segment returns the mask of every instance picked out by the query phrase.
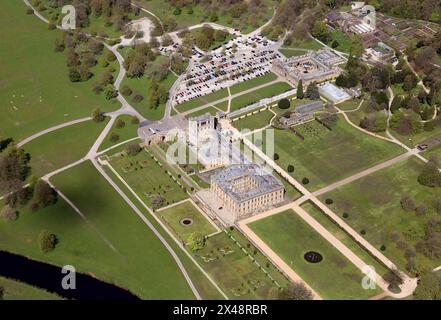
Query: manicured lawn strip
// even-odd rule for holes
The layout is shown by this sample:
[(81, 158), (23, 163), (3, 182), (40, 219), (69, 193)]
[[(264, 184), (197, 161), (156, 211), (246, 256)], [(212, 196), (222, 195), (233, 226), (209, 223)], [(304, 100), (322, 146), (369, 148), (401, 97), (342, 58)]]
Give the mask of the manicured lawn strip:
[(273, 73), (266, 73), (268, 74), (254, 78), (253, 79), (236, 84), (230, 87), (230, 90), (231, 94), (235, 94), (240, 92), (246, 90), (256, 87), (275, 80), (277, 79), (277, 76)]
[[(305, 177), (309, 179), (309, 184), (305, 186), (310, 190), (314, 190), (344, 178), (399, 155), (403, 151), (400, 147), (385, 141), (377, 139), (363, 133), (352, 127), (340, 116), (337, 122), (327, 134), (308, 138), (303, 141), (289, 130), (274, 130), (274, 138), (275, 152), (279, 154), (279, 160), (275, 161), (286, 170), (289, 165), (294, 165), (295, 171), (289, 174), (300, 181)], [(262, 142), (266, 143), (265, 138)]]
[(14, 25), (14, 33), (6, 28), (0, 29), (0, 49), (2, 53), (2, 66), (0, 70), (0, 101), (2, 117), (0, 117), (0, 135), (13, 137), (17, 141), (49, 127), (90, 115), (95, 108), (100, 107), (102, 111), (110, 111), (119, 108), (119, 102), (106, 100), (103, 95), (95, 95), (92, 91), (92, 84), (96, 79), (97, 74), (87, 82), (71, 83), (68, 77), (65, 54), (53, 52), (55, 40), (62, 34), (57, 30), (48, 31), (48, 27), (33, 15), (25, 15), (26, 7), (22, 1), (6, 1), (0, 13), (0, 20), (5, 25)]
[(102, 122), (97, 123), (92, 120), (76, 124), (51, 132), (33, 140), (24, 146), (25, 151), (31, 154), (32, 174), (40, 177), (47, 173), (63, 167), (80, 159), (85, 156), (107, 123), (109, 118)]
[[(137, 276), (131, 273), (123, 256), (114, 252), (103, 240), (96, 229), (102, 231), (100, 224), (90, 224), (83, 220), (61, 197), (55, 205), (40, 209), (36, 212), (31, 212), (26, 208), (19, 209), (20, 215), (18, 220), (11, 223), (0, 221), (0, 249), (18, 254), (40, 261), (60, 266), (69, 265), (75, 266), (77, 272), (92, 274), (98, 278), (120, 286), (135, 289), (128, 285), (141, 279), (133, 280)], [(55, 234), (59, 241), (54, 252), (44, 253), (39, 249), (38, 238), (39, 234), (43, 229)], [(138, 295), (142, 293), (139, 289), (131, 291)], [(115, 239), (110, 238), (111, 232), (108, 238), (114, 246)], [(77, 189), (79, 194), (81, 186), (70, 186)], [(89, 202), (96, 201), (90, 197)], [(121, 224), (115, 228), (123, 228)]]
[(237, 128), (238, 130), (242, 130), (246, 129), (253, 130), (261, 128), (266, 126), (269, 125), (271, 119), (275, 116), (272, 112), (268, 110), (265, 110), (252, 115), (250, 115), (242, 119), (232, 122), (233, 126)]
[(311, 202), (307, 202), (301, 206), (316, 220), (359, 257), (363, 260), (366, 264), (374, 267), (376, 272), (381, 276), (385, 274), (388, 270), (383, 264), (379, 262), (373, 257), (354, 240), (343, 230), (337, 225), (329, 218), (327, 217), (325, 213), (318, 208)]
[(313, 50), (317, 50), (323, 47), (320, 43), (311, 38), (307, 37), (309, 38), (302, 40), (297, 40), (295, 39), (292, 43), (288, 45), (284, 45), (283, 47), (292, 48), (297, 48)]
[(302, 50), (288, 49), (282, 49), (284, 48), (278, 50), (287, 58), (291, 57), (296, 56), (301, 56), (306, 54), (307, 52)]
[(202, 188), (204, 189), (205, 188), (209, 188), (210, 186), (210, 184), (201, 179), (197, 174), (191, 174), (193, 175), (188, 176), (192, 179)]
[(219, 103), (215, 105), (214, 106), (219, 109), (225, 112), (227, 112), (228, 108), (228, 101), (224, 101), (224, 102)]
[[(119, 118), (125, 122), (125, 126), (121, 128), (116, 128), (116, 121), (113, 125), (111, 130), (105, 138), (99, 148), (99, 151), (104, 150), (117, 144), (130, 139), (137, 137), (137, 130), (139, 126), (138, 124), (131, 124), (132, 116), (126, 115), (117, 116), (117, 122)], [(116, 133), (119, 137), (118, 141), (114, 142), (110, 140), (112, 133)]]
[(275, 295), (278, 291), (277, 287), (263, 271), (251, 260), (249, 256), (242, 251), (225, 232), (223, 232), (207, 239), (206, 244), (204, 248), (193, 253), (194, 257), (213, 278), (227, 295), (232, 299), (244, 299), (248, 300), (277, 298)]
[(265, 98), (269, 98), (277, 95), (292, 89), (290, 85), (284, 82), (278, 82), (255, 91), (237, 97), (232, 100), (231, 112), (242, 108), (257, 102)]
[(196, 111), (192, 113), (188, 114), (185, 116), (186, 118), (195, 117), (203, 115), (207, 113), (210, 113), (211, 115), (215, 115), (219, 110), (213, 107), (208, 107), (201, 110), (197, 111)]
[(227, 97), (228, 93), (227, 89), (222, 89), (220, 90), (215, 92), (183, 103), (176, 106), (175, 105), (176, 110), (180, 112), (184, 112), (203, 105), (222, 99)]
[(61, 298), (55, 294), (50, 293), (42, 289), (37, 288), (21, 282), (6, 278), (0, 276), (0, 287), (4, 287), (4, 294), (3, 299), (6, 300), (61, 300)]
[[(89, 161), (54, 177), (53, 182), (86, 216), (89, 220), (114, 246), (118, 253), (112, 252), (113, 260), (110, 267), (118, 267), (120, 274), (111, 274), (113, 280), (144, 298), (149, 299), (192, 299), (193, 295), (175, 262), (163, 245), (157, 238), (93, 166)], [(102, 254), (95, 252), (95, 259)]]
[(138, 155), (134, 156), (116, 155), (112, 156), (110, 160), (110, 164), (137, 193), (140, 198), (152, 209), (152, 201), (156, 195), (159, 195), (165, 199), (162, 206), (166, 206), (185, 199), (189, 196), (185, 193), (181, 188), (165, 171), (165, 167), (160, 167), (145, 151), (141, 151)]
[[(349, 216), (346, 220), (348, 224), (358, 232), (365, 231), (364, 237), (373, 245), (379, 249), (384, 245), (386, 249), (383, 253), (401, 268), (405, 270), (407, 262), (403, 250), (399, 250), (391, 238), (391, 233), (397, 232), (400, 239), (412, 248), (424, 235), (424, 229), (427, 221), (438, 216), (432, 207), (434, 202), (441, 196), (441, 190), (422, 186), (416, 181), (422, 167), (422, 162), (414, 157), (407, 160), (375, 173), (323, 195), (321, 199), (331, 199), (335, 202), (330, 206), (333, 210), (341, 215), (346, 212)], [(410, 196), (414, 198), (417, 205), (425, 204), (428, 208), (428, 213), (423, 216), (417, 217), (414, 212), (405, 212), (402, 208), (400, 202), (404, 196)], [(441, 259), (431, 260), (417, 252), (415, 259), (417, 269), (428, 268), (433, 269), (441, 264)]]
[(220, 293), (194, 263), (190, 259), (163, 228), (151, 215), (138, 200), (133, 195), (121, 181), (115, 176), (113, 172), (106, 167), (104, 167), (105, 170), (110, 177), (135, 205), (137, 205), (139, 209), (150, 222), (166, 240), (179, 257), (193, 282), (203, 298), (209, 300), (222, 300), (225, 298)]
[[(379, 293), (379, 290), (364, 290), (361, 286), (361, 281), (364, 274), (358, 269), (335, 248), (317, 233), (292, 210), (289, 210), (249, 224), (250, 228), (276, 252), (304, 280), (325, 299), (365, 299)], [(319, 253), (323, 256), (323, 260), (319, 263), (314, 264), (307, 262), (304, 258), (304, 254), (309, 251), (314, 251)]]
[(302, 99), (298, 99), (294, 96), (291, 96), (287, 98), (290, 102), (290, 107), (287, 109), (280, 109), (277, 105), (278, 101), (274, 103), (275, 105), (276, 106), (272, 107), (272, 111), (278, 114), (279, 115), (281, 115), (289, 111), (295, 110), (298, 107), (315, 101), (307, 98)]
[[(125, 97), (130, 104), (143, 116), (149, 120), (155, 121), (163, 118), (165, 110), (165, 104), (161, 104), (156, 108), (150, 105), (148, 99), (148, 91), (151, 81), (151, 79), (146, 76), (139, 78), (130, 78), (126, 77), (123, 81), (121, 87), (125, 85), (129, 86), (133, 91), (138, 93), (143, 96), (143, 100), (139, 102), (135, 102), (131, 97)], [(169, 72), (166, 78), (157, 84), (164, 86), (168, 90), (170, 89), (177, 78), (173, 73)]]
[[(337, 105), (338, 108), (344, 111), (349, 111), (357, 109), (361, 101), (362, 100), (356, 99), (352, 99), (354, 100), (349, 100), (341, 103)], [(365, 104), (365, 103), (366, 102), (362, 103)]]
[[(179, 238), (181, 242), (186, 242), (191, 234), (196, 232), (201, 233), (204, 237), (217, 231), (210, 223), (207, 219), (189, 200), (183, 203), (161, 211), (157, 212), (157, 214)], [(191, 219), (192, 224), (187, 226), (182, 224), (182, 220), (185, 218)]]

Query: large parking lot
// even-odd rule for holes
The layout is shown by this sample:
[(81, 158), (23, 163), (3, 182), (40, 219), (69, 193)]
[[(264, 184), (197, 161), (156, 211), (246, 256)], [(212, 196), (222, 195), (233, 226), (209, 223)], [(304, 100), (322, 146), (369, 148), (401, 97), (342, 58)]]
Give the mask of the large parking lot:
[(174, 104), (180, 104), (231, 86), (235, 84), (261, 76), (270, 72), (273, 60), (281, 57), (279, 53), (275, 51), (277, 45), (276, 43), (261, 36), (239, 36), (225, 45), (212, 51), (211, 60), (201, 62), (200, 56), (195, 51), (193, 67), (187, 72), (187, 76), (182, 80), (172, 98)]

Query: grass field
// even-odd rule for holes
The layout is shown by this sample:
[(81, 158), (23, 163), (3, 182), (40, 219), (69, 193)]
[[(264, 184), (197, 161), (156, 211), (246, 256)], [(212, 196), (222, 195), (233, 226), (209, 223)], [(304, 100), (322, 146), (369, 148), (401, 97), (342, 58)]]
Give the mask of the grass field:
[[(149, 103), (148, 98), (148, 89), (150, 85), (151, 81), (147, 76), (144, 76), (140, 78), (131, 78), (125, 77), (121, 85), (121, 87), (125, 85), (129, 86), (133, 91), (139, 93), (143, 96), (143, 100), (139, 102), (135, 102), (129, 97), (125, 97), (130, 104), (143, 116), (149, 120), (156, 121), (162, 119), (164, 115), (165, 109), (165, 104), (161, 104), (156, 108), (152, 107)], [(169, 72), (166, 78), (157, 84), (164, 86), (168, 90), (170, 89), (177, 78), (175, 75)]]
[[(349, 111), (357, 109), (362, 100), (358, 99), (353, 99), (351, 100), (345, 101), (337, 105), (338, 108), (344, 111)], [(365, 104), (365, 103), (366, 102), (362, 103)]]
[[(332, 131), (328, 131), (325, 135), (321, 135), (317, 137), (308, 138), (303, 141), (289, 130), (274, 130), (274, 151), (279, 154), (279, 160), (277, 162), (285, 171), (288, 165), (293, 165), (295, 169), (291, 174), (294, 178), (301, 180), (305, 177), (309, 179), (310, 183), (304, 187), (314, 190), (344, 178), (400, 154), (401, 148), (388, 142), (377, 139), (367, 135), (351, 127), (343, 118), (339, 118)], [(267, 142), (264, 138), (264, 150)]]
[(24, 283), (2, 277), (0, 277), (0, 287), (4, 287), (4, 294), (3, 299), (6, 300), (60, 300), (61, 298), (56, 295), (41, 289), (33, 287)]
[[(422, 161), (412, 158), (363, 178), (350, 184), (323, 195), (322, 199), (331, 198), (334, 202), (330, 207), (340, 214), (346, 213), (350, 216), (345, 220), (359, 233), (362, 229), (367, 233), (363, 236), (371, 243), (379, 249), (383, 244), (386, 248), (384, 254), (404, 270), (406, 266), (406, 259), (404, 255), (404, 249), (399, 250), (391, 238), (392, 232), (397, 232), (400, 239), (409, 247), (414, 247), (415, 243), (424, 236), (424, 230), (427, 220), (438, 217), (433, 208), (433, 204), (441, 195), (441, 190), (422, 186), (416, 181), (422, 166)], [(428, 213), (419, 217), (413, 212), (405, 212), (402, 208), (400, 202), (404, 196), (410, 196), (414, 198), (417, 205), (425, 204), (428, 208)], [(441, 259), (433, 261), (418, 253), (414, 259), (418, 269), (433, 268), (441, 265)]]
[[(116, 250), (115, 252), (109, 248), (104, 252), (89, 250), (95, 257), (90, 257), (91, 263), (102, 261), (101, 258), (109, 258), (108, 266), (102, 265), (100, 270), (88, 269), (99, 277), (115, 282), (147, 299), (175, 298), (192, 299), (193, 295), (175, 262), (162, 244), (117, 193), (97, 171), (92, 164), (88, 162), (71, 169), (53, 178), (53, 182), (86, 216), (90, 224), (96, 228), (100, 235), (112, 243)], [(86, 242), (81, 237), (75, 236), (76, 241), (82, 242), (81, 247), (85, 249), (94, 244)], [(58, 252), (63, 254), (63, 249), (59, 248)]]
[[(209, 14), (210, 14), (209, 9), (205, 7), (203, 1), (202, 3), (191, 5), (192, 11), (190, 14), (187, 8), (183, 8), (178, 15), (174, 14), (175, 7), (171, 3), (160, 0), (150, 0), (148, 1), (136, 1), (141, 5), (154, 13), (163, 21), (170, 18), (174, 18), (177, 21), (177, 30), (187, 27), (212, 20)], [(246, 13), (242, 14), (240, 18), (234, 18), (227, 12), (223, 13), (219, 10), (216, 10), (217, 14), (217, 18), (215, 22), (221, 25), (235, 28), (239, 28), (242, 32), (250, 32), (269, 20), (273, 13), (273, 8), (277, 5), (276, 1), (268, 0), (264, 0), (260, 2), (265, 6), (261, 8), (257, 8), (255, 12)]]
[(303, 50), (299, 50), (286, 48), (284, 49), (282, 48), (278, 50), (287, 58), (295, 56), (301, 56), (306, 54), (307, 52)]
[[(181, 242), (186, 242), (191, 234), (196, 232), (200, 233), (205, 236), (209, 235), (217, 231), (210, 223), (207, 219), (189, 200), (180, 204), (164, 210), (159, 211), (157, 214), (160, 218), (166, 222), (167, 226), (171, 229), (173, 233), (177, 235)], [(192, 223), (191, 225), (185, 225), (181, 223), (184, 218), (188, 218), (191, 219)]]
[(231, 111), (234, 111), (240, 109), (249, 105), (257, 102), (265, 98), (269, 98), (277, 95), (292, 89), (290, 85), (284, 82), (278, 82), (265, 87), (255, 91), (239, 96), (233, 99), (232, 102)]
[(265, 110), (246, 117), (233, 122), (233, 126), (237, 128), (238, 130), (242, 130), (246, 129), (253, 130), (261, 128), (267, 126), (272, 118), (275, 116), (272, 112), (268, 110)]
[(264, 84), (273, 81), (277, 79), (277, 76), (273, 73), (267, 73), (267, 74), (252, 79), (247, 81), (236, 84), (230, 87), (230, 90), (231, 94), (235, 94)]
[[(360, 284), (364, 274), (358, 269), (337, 250), (291, 210), (289, 210), (249, 224), (250, 228), (263, 240), (303, 279), (324, 299), (366, 299), (381, 292), (379, 289), (373, 290), (364, 290)], [(304, 258), (304, 254), (310, 251), (314, 251), (320, 253), (323, 257), (322, 261), (314, 264), (307, 262)]]
[(206, 113), (210, 113), (211, 115), (215, 115), (219, 110), (213, 107), (208, 107), (201, 110), (197, 111), (196, 111), (192, 113), (188, 114), (185, 116), (186, 118), (195, 117), (206, 114)]
[(110, 162), (113, 167), (133, 189), (137, 191), (139, 197), (150, 207), (152, 207), (152, 202), (155, 196), (159, 195), (164, 198), (164, 202), (161, 207), (186, 199), (187, 195), (173, 179), (168, 174), (164, 172), (165, 168), (158, 165), (145, 151), (141, 151), (138, 155), (132, 157), (130, 156), (125, 156), (115, 155), (110, 158)]
[[(246, 300), (265, 299), (272, 299), (277, 298), (278, 288), (272, 281), (251, 259), (248, 254), (249, 254), (257, 259), (258, 251), (255, 256), (252, 250), (247, 251), (248, 255), (241, 250), (226, 233), (223, 232), (207, 239), (205, 247), (201, 250), (192, 253), (196, 259), (231, 299), (242, 299)], [(278, 272), (271, 266), (272, 272)], [(286, 283), (279, 284), (284, 286)]]
[[(90, 82), (73, 83), (69, 81), (64, 54), (54, 52), (55, 39), (60, 37), (60, 32), (56, 30), (50, 31), (45, 24), (32, 15), (26, 15), (26, 7), (22, 1), (6, 1), (3, 6), (0, 15), (1, 24), (6, 27), (0, 29), (0, 49), (2, 53), (2, 66), (0, 70), (0, 108), (2, 115), (0, 119), (0, 135), (13, 137), (17, 141), (49, 127), (71, 120), (90, 115), (95, 108), (100, 107), (102, 111), (108, 111), (116, 109), (121, 105), (115, 101), (106, 101), (103, 95), (96, 96), (92, 91)], [(14, 32), (5, 26), (14, 26)]]
[(30, 142), (23, 147), (31, 156), (31, 160), (32, 174), (40, 177), (47, 173), (54, 171), (78, 160), (85, 156), (105, 126), (108, 121), (108, 117), (106, 120), (98, 124), (92, 120), (80, 123), (57, 130), (42, 136)]
[[(124, 127), (120, 128), (116, 128), (116, 122), (114, 123), (110, 132), (105, 138), (99, 148), (99, 150), (104, 150), (117, 144), (127, 140), (138, 136), (137, 134), (138, 124), (134, 124), (130, 121), (132, 121), (132, 116), (126, 115), (122, 115), (117, 117), (117, 122), (119, 118), (125, 123)], [(114, 142), (110, 140), (112, 133), (117, 134), (119, 137), (118, 141)]]
[(197, 107), (199, 107), (227, 97), (228, 93), (227, 89), (222, 89), (220, 90), (215, 92), (183, 103), (176, 106), (175, 107), (176, 111), (183, 112), (188, 111)]

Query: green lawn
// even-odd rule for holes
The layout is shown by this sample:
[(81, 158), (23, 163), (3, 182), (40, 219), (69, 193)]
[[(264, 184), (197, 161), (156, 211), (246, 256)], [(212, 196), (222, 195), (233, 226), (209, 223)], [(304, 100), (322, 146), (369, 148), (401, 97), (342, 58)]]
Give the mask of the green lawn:
[(282, 48), (278, 50), (287, 58), (295, 56), (301, 56), (306, 54), (307, 52), (302, 50), (290, 49), (285, 48), (285, 49)]
[(291, 48), (297, 48), (313, 50), (317, 50), (324, 47), (320, 44), (320, 43), (311, 38), (307, 38), (309, 39), (299, 40), (295, 39), (292, 43), (288, 45), (284, 45), (284, 47)]
[[(383, 244), (386, 248), (384, 254), (404, 270), (406, 266), (406, 259), (404, 255), (404, 249), (399, 250), (391, 238), (391, 232), (397, 232), (401, 242), (412, 248), (424, 235), (424, 230), (427, 220), (438, 217), (433, 208), (434, 201), (440, 198), (441, 190), (422, 186), (416, 181), (422, 166), (422, 162), (416, 158), (412, 158), (363, 178), (359, 180), (323, 195), (322, 199), (333, 198), (334, 204), (330, 207), (340, 214), (346, 213), (350, 216), (345, 220), (357, 231), (365, 230), (366, 234), (363, 236), (371, 243), (379, 249)], [(400, 202), (404, 196), (413, 196), (417, 205), (426, 205), (429, 213), (419, 217), (413, 212), (405, 212), (402, 208)], [(441, 265), (441, 259), (431, 260), (421, 254), (417, 253), (415, 261), (418, 270), (426, 268), (433, 268)]]
[(206, 113), (210, 113), (211, 115), (215, 115), (219, 110), (213, 107), (208, 107), (201, 110), (190, 113), (185, 116), (186, 118), (195, 117), (206, 114)]
[(304, 209), (316, 220), (339, 240), (359, 257), (368, 265), (374, 267), (376, 272), (382, 277), (388, 270), (384, 265), (379, 262), (361, 246), (354, 240), (342, 229), (336, 224), (321, 210), (317, 207), (311, 202), (307, 202), (301, 205), (303, 209)]
[[(349, 111), (357, 109), (362, 100), (358, 99), (351, 99), (353, 100), (348, 100), (341, 103), (337, 105), (338, 108), (344, 111)], [(365, 104), (366, 102), (362, 103)]]
[[(173, 233), (177, 235), (181, 242), (186, 242), (191, 234), (197, 232), (202, 234), (206, 236), (217, 231), (213, 226), (207, 219), (189, 200), (180, 204), (164, 210), (159, 211), (157, 214), (161, 219), (165, 221), (166, 225), (171, 229)], [(185, 218), (191, 219), (192, 223), (191, 225), (184, 225), (181, 221)]]
[[(149, 120), (155, 121), (163, 118), (165, 110), (165, 104), (160, 104), (157, 108), (153, 107), (149, 104), (148, 97), (148, 89), (152, 80), (146, 76), (144, 76), (140, 78), (131, 78), (125, 77), (121, 85), (121, 87), (125, 85), (129, 86), (133, 90), (131, 91), (139, 93), (143, 96), (143, 100), (139, 102), (135, 102), (131, 97), (125, 97), (128, 102), (143, 116)], [(168, 90), (170, 89), (177, 78), (173, 73), (169, 72), (166, 78), (157, 84), (164, 86)]]
[(208, 104), (224, 98), (228, 97), (228, 93), (227, 89), (222, 89), (220, 90), (215, 92), (183, 103), (176, 106), (176, 110), (180, 112), (184, 112), (200, 106)]
[(247, 81), (236, 84), (230, 87), (230, 90), (231, 94), (235, 94), (240, 92), (246, 90), (256, 87), (275, 80), (277, 79), (277, 76), (273, 73), (267, 73), (267, 74), (252, 79)]
[(110, 162), (113, 167), (136, 192), (141, 199), (150, 207), (152, 207), (152, 201), (155, 196), (159, 195), (165, 199), (163, 204), (160, 206), (164, 206), (186, 199), (188, 196), (180, 187), (168, 174), (164, 172), (165, 168), (160, 166), (143, 150), (138, 155), (131, 157), (132, 156), (115, 155), (111, 157)]
[[(354, 174), (400, 154), (402, 150), (400, 147), (382, 140), (377, 139), (361, 132), (352, 127), (341, 117), (333, 127), (331, 131), (327, 130), (324, 134), (307, 138), (303, 141), (289, 130), (274, 130), (274, 152), (279, 154), (279, 159), (277, 163), (286, 170), (288, 165), (292, 165), (296, 168), (291, 175), (300, 181), (305, 177), (309, 179), (310, 183), (306, 187), (311, 190), (315, 190)], [(300, 129), (300, 126), (296, 126), (295, 129)], [(264, 145), (268, 142), (263, 139)]]
[(265, 110), (246, 117), (233, 122), (231, 123), (239, 130), (246, 130), (244, 129), (253, 130), (258, 129), (267, 126), (272, 118), (276, 115), (269, 110)]
[(390, 132), (398, 139), (403, 143), (407, 145), (408, 147), (413, 148), (431, 138), (437, 136), (441, 135), (441, 126), (435, 126), (435, 129), (432, 131), (427, 131), (423, 130), (420, 132), (416, 134), (411, 133), (411, 134), (405, 136), (400, 134), (395, 131)]
[[(54, 52), (55, 39), (60, 37), (60, 32), (56, 30), (50, 31), (47, 26), (34, 16), (25, 14), (26, 7), (22, 1), (6, 1), (2, 7), (0, 14), (0, 21), (4, 27), (0, 29), (0, 49), (2, 53), (2, 66), (0, 70), (0, 108), (2, 115), (0, 119), (0, 135), (13, 137), (17, 141), (49, 127), (71, 120), (90, 115), (95, 108), (99, 107), (104, 111), (115, 110), (120, 106), (118, 102), (105, 100), (104, 95), (95, 95), (91, 89), (91, 84), (95, 77), (86, 82), (76, 83), (69, 82), (65, 58), (65, 54)], [(5, 26), (14, 25), (14, 32)]]
[(60, 300), (61, 298), (56, 295), (41, 289), (33, 287), (24, 283), (2, 277), (0, 277), (0, 287), (4, 287), (4, 294), (3, 299), (6, 300)]
[[(103, 252), (94, 250), (95, 243), (87, 241), (76, 234), (75, 240), (81, 243), (81, 251), (92, 247), (89, 254), (93, 255), (84, 262), (89, 264), (87, 270), (101, 278), (117, 283), (146, 299), (192, 299), (193, 295), (175, 262), (159, 240), (91, 164), (87, 162), (62, 173), (53, 178), (53, 182), (83, 213), (93, 227), (115, 247), (116, 252), (108, 248)], [(99, 263), (100, 269), (96, 270), (92, 267), (94, 263)], [(108, 258), (107, 265), (100, 265), (104, 258)], [(76, 225), (65, 223), (71, 230)], [(63, 254), (64, 250), (60, 248), (54, 251)], [(79, 255), (80, 260), (85, 258)], [(75, 235), (75, 230), (70, 231)], [(62, 237), (59, 242), (63, 243)]]
[[(106, 137), (100, 146), (98, 150), (104, 150), (117, 144), (130, 139), (134, 138), (138, 136), (137, 132), (138, 124), (134, 124), (130, 121), (132, 121), (132, 116), (126, 115), (122, 115), (117, 117), (117, 122), (119, 118), (125, 123), (124, 127), (120, 128), (116, 128), (116, 121), (113, 125), (111, 130)], [(112, 133), (117, 134), (119, 138), (115, 143), (110, 140)]]
[(231, 112), (242, 108), (257, 102), (265, 98), (269, 98), (283, 93), (292, 89), (290, 85), (284, 82), (278, 82), (265, 87), (255, 91), (236, 97), (232, 101)]
[(328, 44), (330, 47), (333, 42), (333, 41), (337, 41), (339, 44), (335, 49), (342, 52), (347, 53), (349, 53), (352, 44), (352, 40), (343, 32), (339, 30), (336, 30), (331, 33), (332, 39)]
[(50, 172), (54, 171), (78, 160), (85, 156), (90, 149), (97, 138), (108, 122), (108, 117), (107, 119), (99, 124), (91, 120), (63, 128), (52, 132), (35, 139), (24, 146), (25, 151), (31, 154), (31, 165), (33, 174), (40, 177)]
[[(263, 240), (304, 280), (324, 299), (366, 299), (380, 293), (381, 289), (371, 290), (364, 290), (361, 285), (364, 274), (358, 269), (345, 257), (319, 234), (314, 230), (301, 218), (291, 210), (289, 210), (252, 223), (248, 226)], [(304, 254), (309, 251), (314, 251), (320, 253), (323, 257), (323, 261), (314, 264), (307, 262), (304, 258)]]
[[(136, 2), (154, 13), (163, 21), (172, 18), (177, 22), (177, 29), (180, 29), (204, 22), (209, 22), (213, 20), (209, 15), (209, 2), (206, 7), (204, 2), (201, 2), (190, 5), (192, 9), (192, 13), (189, 13), (187, 8), (183, 8), (178, 15), (174, 14), (175, 8), (170, 2), (161, 0), (145, 0)], [(272, 8), (277, 6), (277, 2), (272, 0), (261, 0), (262, 5), (249, 12), (242, 13), (240, 17), (234, 19), (228, 12), (223, 12), (219, 10), (214, 10), (217, 14), (217, 18), (215, 22), (221, 25), (235, 28), (239, 28), (242, 32), (250, 32), (268, 21), (273, 14), (273, 10)]]

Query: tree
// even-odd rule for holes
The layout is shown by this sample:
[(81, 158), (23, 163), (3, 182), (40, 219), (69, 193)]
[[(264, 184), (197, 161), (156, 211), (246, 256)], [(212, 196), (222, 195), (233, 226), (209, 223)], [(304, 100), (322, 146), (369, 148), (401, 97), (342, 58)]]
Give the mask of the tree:
[(56, 235), (46, 230), (44, 230), (40, 232), (38, 239), (39, 245), (41, 250), (45, 253), (47, 253), (54, 250), (58, 242), (58, 240)]
[(308, 88), (307, 86), (306, 97), (312, 100), (319, 100), (320, 98), (320, 96), (318, 88), (315, 82), (309, 84)]
[(47, 206), (55, 204), (57, 200), (57, 194), (55, 190), (51, 188), (49, 184), (43, 180), (39, 180), (35, 185), (34, 190), (34, 198), (36, 203), (43, 207), (47, 207)]
[(138, 125), (140, 122), (139, 118), (136, 116), (132, 116), (131, 119), (131, 124)]
[(22, 189), (25, 182), (30, 173), (31, 169), (29, 165), (30, 159), (30, 155), (22, 149), (18, 149), (13, 143), (9, 143), (0, 153), (0, 193), (3, 194), (11, 193), (15, 193)]
[(289, 173), (295, 172), (294, 171), (294, 166), (292, 165), (288, 165), (287, 170)]
[(131, 142), (127, 144), (126, 151), (128, 155), (133, 156), (137, 155), (141, 150), (141, 148), (139, 144), (135, 142)]
[(69, 71), (69, 80), (72, 82), (80, 82), (81, 80), (81, 76), (77, 68), (71, 68)]
[(279, 154), (278, 153), (274, 153), (273, 158), (273, 160), (277, 161), (278, 159), (279, 161)]
[(278, 101), (278, 107), (281, 109), (287, 109), (289, 108), (291, 104), (289, 100), (285, 98), (284, 98)]
[(101, 112), (100, 108), (97, 108), (93, 111), (92, 116), (93, 120), (96, 122), (101, 122), (105, 120), (105, 116), (103, 112)]
[(439, 166), (436, 160), (432, 158), (425, 164), (422, 171), (418, 177), (418, 181), (420, 184), (425, 186), (434, 188), (435, 187), (440, 187), (441, 185), (441, 174), (438, 170)]
[(304, 97), (303, 82), (301, 79), (298, 83), (297, 91), (296, 95), (298, 99), (303, 99)]
[(187, 241), (187, 244), (191, 251), (197, 251), (203, 249), (205, 246), (206, 239), (205, 238), (202, 234), (198, 232), (191, 233)]
[(303, 283), (299, 282), (293, 282), (286, 288), (281, 291), (279, 295), (279, 299), (282, 300), (312, 300), (313, 298), (313, 294)]
[(159, 195), (157, 195), (153, 198), (152, 203), (152, 208), (155, 210), (161, 208), (165, 203), (165, 198), (164, 198)]
[(6, 221), (14, 221), (18, 219), (18, 211), (10, 206), (8, 205), (7, 205), (3, 207), (0, 212), (0, 217)]

